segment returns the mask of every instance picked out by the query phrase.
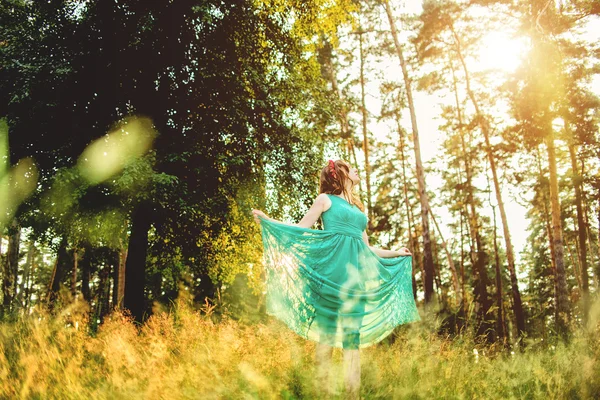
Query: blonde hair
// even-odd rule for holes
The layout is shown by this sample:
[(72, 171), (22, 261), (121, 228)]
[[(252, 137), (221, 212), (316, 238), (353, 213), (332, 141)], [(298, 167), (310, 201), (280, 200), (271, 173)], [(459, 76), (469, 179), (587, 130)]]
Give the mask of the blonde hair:
[(329, 163), (323, 167), (321, 172), (319, 193), (323, 193), (337, 195), (343, 194), (346, 199), (350, 199), (350, 203), (357, 206), (362, 211), (364, 211), (364, 207), (358, 196), (351, 191), (349, 193), (345, 185), (346, 181), (349, 179), (350, 165), (345, 161), (341, 160), (336, 160), (335, 162)]

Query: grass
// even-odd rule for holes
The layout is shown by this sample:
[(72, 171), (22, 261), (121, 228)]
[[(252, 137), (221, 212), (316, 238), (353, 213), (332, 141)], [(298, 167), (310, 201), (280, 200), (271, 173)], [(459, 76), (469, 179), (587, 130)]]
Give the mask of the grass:
[[(39, 312), (12, 322), (0, 323), (0, 398), (121, 399), (295, 399), (324, 397), (313, 382), (315, 344), (297, 337), (276, 321), (249, 325), (226, 319), (215, 322), (211, 317), (180, 303), (172, 311), (155, 314), (140, 329), (120, 312), (108, 316), (95, 334), (87, 331), (86, 304), (74, 303), (54, 318)], [(600, 332), (596, 318), (593, 329), (575, 334), (569, 344), (531, 348), (513, 355), (476, 346), (467, 335), (452, 340), (435, 335), (425, 322), (403, 328), (392, 343), (387, 342), (361, 350), (362, 372), (361, 398), (368, 399), (531, 399), (600, 398)], [(338, 372), (332, 384), (340, 385), (341, 351), (335, 350), (333, 359)]]

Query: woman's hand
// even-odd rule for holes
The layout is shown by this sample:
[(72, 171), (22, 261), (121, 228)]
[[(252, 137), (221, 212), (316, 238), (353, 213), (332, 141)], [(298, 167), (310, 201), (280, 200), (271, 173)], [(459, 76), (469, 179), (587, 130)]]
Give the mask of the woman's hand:
[[(411, 255), (410, 251), (408, 248), (404, 247), (398, 250), (387, 250), (378, 248), (373, 246), (369, 246), (370, 249), (377, 255), (382, 258), (391, 258), (403, 256), (407, 256)], [(363, 239), (366, 235), (366, 233), (363, 237)]]
[(260, 224), (260, 220), (259, 217), (261, 217), (265, 219), (270, 219), (263, 211), (255, 209), (252, 210), (252, 211), (254, 219), (256, 223)]
[(411, 253), (409, 249), (405, 247), (404, 247), (398, 250), (399, 257), (400, 256), (406, 256), (411, 255)]

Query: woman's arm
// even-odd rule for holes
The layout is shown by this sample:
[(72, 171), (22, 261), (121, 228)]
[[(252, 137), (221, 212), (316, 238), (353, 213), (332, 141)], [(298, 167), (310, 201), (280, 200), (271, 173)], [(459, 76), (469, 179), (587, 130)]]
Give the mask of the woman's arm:
[[(324, 194), (320, 194), (315, 200), (313, 204), (305, 216), (301, 220), (298, 224), (293, 224), (285, 223), (291, 225), (293, 225), (305, 228), (311, 228), (316, 222), (319, 218), (323, 212), (327, 211), (331, 206), (331, 200)], [(265, 219), (277, 222), (284, 223), (286, 222), (279, 221), (268, 216), (263, 212), (259, 210), (252, 210), (256, 222), (260, 222), (258, 218), (259, 216)]]
[(385, 258), (389, 258), (403, 256), (411, 255), (409, 249), (405, 247), (402, 248), (398, 251), (390, 250), (386, 250), (374, 247), (369, 245), (368, 235), (367, 235), (366, 231), (363, 231), (363, 240), (369, 247), (372, 251), (380, 257)]

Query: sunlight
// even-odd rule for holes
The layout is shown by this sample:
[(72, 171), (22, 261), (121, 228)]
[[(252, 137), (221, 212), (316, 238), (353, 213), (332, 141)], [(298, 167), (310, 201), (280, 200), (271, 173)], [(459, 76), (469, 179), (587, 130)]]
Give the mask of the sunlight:
[(478, 65), (481, 70), (495, 69), (507, 72), (513, 72), (520, 64), (524, 55), (527, 51), (527, 43), (525, 38), (519, 38), (515, 39), (510, 37), (507, 33), (501, 32), (491, 32), (481, 38), (481, 46), (478, 59)]

